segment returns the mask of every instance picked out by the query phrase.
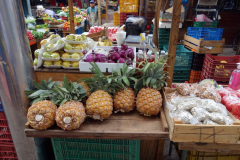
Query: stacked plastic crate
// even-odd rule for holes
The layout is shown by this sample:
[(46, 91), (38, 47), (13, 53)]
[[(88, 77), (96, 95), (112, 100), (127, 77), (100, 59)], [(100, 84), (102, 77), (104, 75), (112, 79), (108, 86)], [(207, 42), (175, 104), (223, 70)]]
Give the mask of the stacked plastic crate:
[[(162, 47), (169, 44), (170, 32), (170, 28), (159, 28), (159, 49), (161, 50), (164, 48)], [(151, 28), (150, 33), (153, 33), (154, 25), (151, 25)]]
[(13, 142), (10, 131), (6, 117), (4, 113), (3, 106), (3, 105), (0, 97), (0, 159), (7, 160), (16, 160), (18, 159), (17, 156)]
[[(193, 52), (187, 49), (182, 45), (177, 45), (175, 60), (174, 69), (173, 78), (173, 82), (183, 83), (184, 82), (189, 80), (190, 73), (192, 62), (193, 56)], [(168, 52), (168, 45), (167, 45), (162, 48), (166, 51), (164, 52)]]
[(128, 15), (131, 15), (138, 16), (138, 12), (139, 2), (138, 0), (119, 0), (120, 16), (120, 24), (124, 24), (123, 23), (127, 18)]
[(52, 138), (52, 145), (54, 150), (55, 158), (57, 160), (84, 159), (101, 160), (105, 159), (132, 160), (136, 160), (140, 159), (140, 140), (130, 140), (108, 139), (83, 139), (61, 138)]
[(191, 69), (189, 81), (189, 83), (195, 83), (200, 81), (200, 78), (202, 69), (205, 56), (205, 54), (203, 54), (193, 53), (193, 59)]
[(120, 14), (118, 12), (114, 12), (113, 15), (113, 24), (116, 25), (120, 25)]

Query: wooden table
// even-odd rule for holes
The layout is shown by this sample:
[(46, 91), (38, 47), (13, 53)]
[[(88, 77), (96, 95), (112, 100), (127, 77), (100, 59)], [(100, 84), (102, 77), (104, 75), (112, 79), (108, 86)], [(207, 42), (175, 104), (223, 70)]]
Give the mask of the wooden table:
[(141, 140), (140, 150), (140, 154), (141, 160), (154, 160), (158, 159), (158, 160), (162, 159), (164, 144), (164, 139), (168, 138), (169, 135), (166, 120), (162, 111), (160, 114), (160, 116), (145, 117), (141, 115), (136, 111), (128, 113), (116, 113), (118, 114), (113, 113), (108, 119), (101, 121), (94, 120), (89, 118), (81, 125), (79, 129), (74, 130), (70, 131), (65, 131), (55, 125), (47, 130), (41, 131), (36, 130), (31, 128), (27, 123), (26, 126), (25, 133), (27, 137), (36, 137), (59, 138), (84, 138), (89, 139), (93, 138), (100, 139), (136, 139)]

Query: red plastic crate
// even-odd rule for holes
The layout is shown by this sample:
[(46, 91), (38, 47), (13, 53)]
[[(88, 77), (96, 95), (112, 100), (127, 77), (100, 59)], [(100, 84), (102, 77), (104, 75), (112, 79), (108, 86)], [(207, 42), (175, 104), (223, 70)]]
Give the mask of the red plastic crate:
[(0, 112), (0, 143), (3, 142), (8, 142), (12, 143), (12, 139), (10, 131), (6, 117), (4, 113), (5, 112)]
[(204, 77), (208, 79), (213, 79), (217, 81), (222, 81), (226, 82), (230, 80), (229, 79), (233, 70), (237, 68), (237, 63), (240, 62), (240, 56), (218, 56), (206, 55), (205, 57), (203, 66), (202, 71)]
[(189, 83), (193, 83), (200, 82), (201, 72), (202, 71), (195, 71), (191, 70), (190, 73)]
[(16, 160), (18, 159), (17, 156), (14, 145), (13, 144), (5, 143), (0, 143), (0, 160)]

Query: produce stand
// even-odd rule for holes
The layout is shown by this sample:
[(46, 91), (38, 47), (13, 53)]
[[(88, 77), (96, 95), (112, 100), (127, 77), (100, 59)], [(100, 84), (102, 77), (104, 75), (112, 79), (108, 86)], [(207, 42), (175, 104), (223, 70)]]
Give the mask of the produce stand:
[(40, 42), (44, 39), (45, 39), (52, 35), (53, 33), (54, 35), (54, 32), (50, 32), (45, 36), (43, 37), (45, 38), (39, 39), (36, 40), (38, 50), (40, 48), (41, 48)]
[(36, 40), (35, 39), (30, 41), (29, 40), (29, 44), (30, 46), (36, 44)]

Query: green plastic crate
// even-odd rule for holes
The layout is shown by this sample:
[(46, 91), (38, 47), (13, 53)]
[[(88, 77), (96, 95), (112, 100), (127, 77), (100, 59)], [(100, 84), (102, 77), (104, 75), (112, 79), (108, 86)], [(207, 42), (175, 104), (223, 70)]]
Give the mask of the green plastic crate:
[(112, 160), (139, 160), (140, 158), (140, 140), (130, 140), (108, 139), (83, 139), (63, 138), (51, 138), (52, 144), (54, 150), (55, 158), (57, 160)]
[(193, 27), (202, 27), (213, 28), (217, 28), (217, 26), (218, 22), (194, 22)]

